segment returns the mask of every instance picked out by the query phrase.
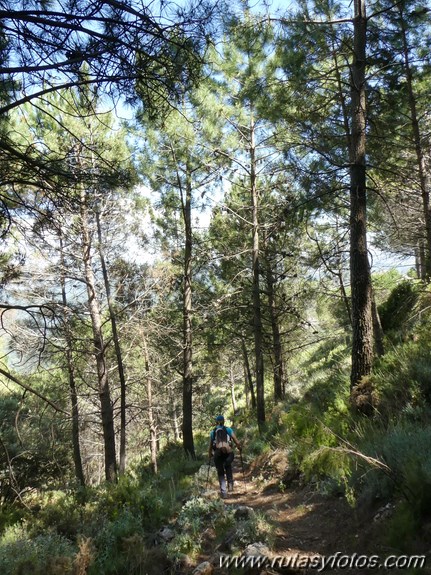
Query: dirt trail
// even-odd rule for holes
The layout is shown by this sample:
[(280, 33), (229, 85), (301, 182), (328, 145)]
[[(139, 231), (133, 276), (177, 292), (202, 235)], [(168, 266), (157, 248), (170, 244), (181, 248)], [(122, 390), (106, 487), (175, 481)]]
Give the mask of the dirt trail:
[[(269, 575), (281, 573), (321, 573), (317, 568), (304, 568), (304, 557), (319, 556), (328, 562), (337, 553), (337, 561), (341, 561), (341, 568), (334, 564), (323, 571), (326, 573), (356, 575), (369, 574), (377, 571), (381, 574), (399, 572), (414, 573), (407, 569), (388, 569), (383, 566), (371, 568), (361, 568), (366, 560), (364, 556), (378, 556), (380, 561), (384, 561), (386, 557), (401, 554), (377, 542), (385, 528), (384, 523), (373, 521), (377, 510), (369, 510), (361, 516), (351, 508), (343, 497), (320, 494), (310, 486), (301, 486), (297, 481), (281, 492), (280, 487), (281, 474), (277, 477), (284, 462), (270, 464), (271, 470), (266, 481), (262, 471), (261, 462), (242, 473), (239, 461), (234, 464), (235, 492), (224, 500), (226, 505), (243, 505), (264, 513), (275, 529), (275, 540), (272, 546), (272, 557), (277, 556), (285, 558), (294, 557), (298, 562), (295, 568), (282, 568), (278, 566), (262, 569), (247, 569), (246, 574)], [(345, 565), (355, 553), (359, 558), (359, 566), (351, 567)], [(430, 558), (427, 566), (416, 573), (431, 574)], [(217, 575), (231, 572), (225, 569), (216, 571)]]

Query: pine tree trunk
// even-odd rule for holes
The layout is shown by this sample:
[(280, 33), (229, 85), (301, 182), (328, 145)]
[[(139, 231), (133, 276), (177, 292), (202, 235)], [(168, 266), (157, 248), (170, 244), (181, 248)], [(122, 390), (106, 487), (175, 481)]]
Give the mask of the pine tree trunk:
[(126, 466), (126, 382), (122, 351), (117, 326), (116, 314), (111, 294), (111, 289), (107, 267), (103, 248), (102, 233), (100, 221), (100, 214), (96, 210), (96, 216), (98, 240), (98, 248), (101, 264), (105, 290), (107, 298), (110, 322), (111, 323), (112, 335), (116, 357), (120, 384), (120, 446), (119, 469), (120, 475), (124, 474)]
[(378, 311), (377, 305), (375, 301), (374, 293), (373, 291), (372, 301), (372, 305), (373, 327), (374, 336), (375, 352), (379, 357), (383, 356), (385, 352), (384, 347), (384, 337), (383, 330)]
[(65, 274), (64, 246), (63, 242), (62, 229), (59, 230), (60, 253), (60, 265), (61, 267), (60, 278), (62, 298), (62, 304), (65, 311), (65, 335), (66, 347), (65, 352), (69, 383), (69, 389), (72, 412), (72, 435), (73, 455), (75, 475), (79, 485), (85, 486), (85, 478), (82, 464), (82, 460), (80, 444), (79, 419), (79, 414), (78, 395), (76, 386), (74, 365), (72, 354), (72, 342), (67, 309), (68, 305), (67, 298)]
[(371, 373), (373, 356), (372, 286), (367, 247), (367, 201), (366, 178), (366, 110), (365, 75), (367, 22), (365, 10), (365, 0), (355, 0), (354, 37), (354, 60), (351, 67), (351, 94), (352, 116), (350, 185), (350, 260), (352, 311), (352, 363), (351, 378), (352, 400), (360, 410), (369, 411), (371, 403), (371, 393), (369, 389), (360, 394), (361, 399), (357, 402), (358, 394), (356, 388), (360, 385), (364, 377)]
[(256, 399), (254, 387), (253, 382), (247, 350), (244, 338), (241, 338), (241, 342), (242, 346), (244, 362), (244, 367), (246, 375), (246, 385), (249, 389), (251, 397), (251, 403), (252, 409), (256, 409)]
[(284, 368), (281, 339), (277, 313), (276, 298), (274, 287), (275, 282), (271, 267), (270, 256), (267, 253), (266, 262), (266, 275), (268, 295), (268, 302), (271, 321), (274, 362), (273, 372), (274, 392), (274, 402), (283, 401), (285, 394)]
[(230, 389), (231, 395), (232, 407), (234, 415), (237, 413), (238, 407), (237, 409), (237, 404), (235, 392), (235, 379), (234, 374), (233, 367), (234, 366), (230, 365)]
[(430, 194), (428, 176), (426, 164), (426, 158), (423, 147), (417, 107), (416, 97), (413, 86), (413, 76), (412, 67), (410, 61), (410, 54), (407, 36), (406, 24), (404, 17), (402, 4), (397, 4), (397, 6), (400, 16), (404, 55), (404, 66), (409, 100), (411, 124), (417, 162), (425, 227), (425, 248), (424, 269), (422, 275), (425, 280), (429, 281), (431, 278), (431, 221)]
[(415, 263), (417, 278), (425, 281), (426, 277), (425, 268), (426, 270), (425, 263), (425, 253), (424, 244), (421, 238), (416, 248), (415, 249)]
[(250, 398), (249, 385), (246, 368), (245, 364), (243, 364), (244, 387), (245, 398), (246, 406), (247, 411), (250, 407)]
[(187, 165), (187, 176), (185, 194), (185, 199), (182, 194), (183, 215), (185, 230), (184, 280), (183, 289), (183, 397), (183, 423), (182, 427), (183, 439), (183, 446), (186, 453), (194, 459), (195, 455), (193, 433), (192, 410), (193, 377), (192, 374), (192, 233), (191, 210), (192, 191), (190, 170)]
[[(364, 21), (365, 29), (361, 28), (354, 32), (359, 36), (357, 45), (360, 55), (353, 63), (353, 67), (364, 58), (363, 80), (352, 73), (352, 135), (349, 129), (349, 117), (343, 87), (343, 83), (336, 50), (334, 46), (333, 52), (340, 103), (343, 113), (343, 122), (352, 168), (355, 162), (363, 163), (364, 167), (357, 183), (364, 188), (365, 193), (363, 210), (366, 218), (366, 181), (365, 162), (365, 148), (366, 102), (365, 87), (363, 94), (356, 92), (356, 86), (360, 90), (360, 81), (365, 86), (366, 29), (366, 21)], [(371, 309), (373, 325), (374, 346), (378, 355), (384, 355), (383, 332), (375, 301), (374, 292), (371, 291)], [(337, 273), (342, 297), (350, 324), (353, 329), (353, 320), (351, 307), (344, 284), (341, 268)], [(351, 205), (351, 217), (356, 208), (353, 199)], [(363, 158), (357, 153), (362, 147), (364, 151)], [(362, 9), (359, 5), (356, 9), (359, 17)], [(364, 223), (365, 229), (364, 235), (366, 246), (366, 219)], [(369, 280), (372, 290), (371, 277), (371, 272), (369, 269)], [(363, 16), (366, 17), (364, 2), (363, 7)], [(354, 238), (352, 233), (351, 238), (351, 249)], [(351, 182), (353, 191), (353, 178), (358, 174), (354, 174)], [(357, 116), (355, 110), (359, 110)], [(364, 104), (360, 103), (362, 98)]]
[(255, 133), (255, 125), (252, 119), (250, 125), (250, 185), (252, 209), (252, 221), (253, 225), (252, 232), (252, 281), (253, 303), (253, 320), (255, 352), (256, 389), (257, 411), (257, 420), (260, 429), (265, 423), (265, 404), (264, 381), (263, 340), (263, 332), (261, 310), (260, 275), (259, 217), (259, 195), (257, 185), (256, 162)]
[(147, 396), (148, 414), (148, 423), (150, 434), (150, 443), (151, 463), (154, 474), (158, 474), (158, 468), (157, 455), (158, 451), (157, 436), (157, 424), (154, 416), (154, 412), (152, 390), (152, 382), (151, 378), (149, 360), (147, 347), (145, 338), (143, 338), (144, 358)]
[(179, 424), (178, 421), (178, 407), (176, 398), (174, 394), (170, 393), (172, 409), (172, 421), (173, 425), (174, 437), (175, 441), (179, 441), (181, 437)]
[(82, 250), (89, 309), (93, 334), (93, 348), (96, 361), (99, 396), (101, 408), (101, 415), (103, 434), (105, 467), (105, 477), (107, 481), (114, 482), (117, 478), (117, 472), (113, 408), (111, 400), (102, 329), (102, 320), (96, 293), (96, 283), (92, 267), (91, 240), (88, 221), (87, 194), (82, 188), (80, 209), (81, 223)]

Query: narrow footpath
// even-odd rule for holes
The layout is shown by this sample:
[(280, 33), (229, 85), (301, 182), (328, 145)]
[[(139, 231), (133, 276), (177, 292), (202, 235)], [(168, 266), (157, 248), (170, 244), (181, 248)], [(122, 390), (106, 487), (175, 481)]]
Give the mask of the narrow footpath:
[[(378, 571), (383, 574), (397, 572), (410, 575), (414, 573), (431, 574), (431, 557), (424, 569), (388, 568), (383, 564), (387, 558), (401, 555), (399, 550), (389, 548), (382, 542), (389, 510), (383, 506), (357, 511), (350, 506), (342, 495), (325, 495), (318, 492), (313, 485), (302, 485), (300, 478), (291, 478), (285, 488), (281, 482), (287, 463), (280, 454), (271, 460), (257, 462), (243, 473), (237, 457), (234, 465), (235, 491), (224, 500), (226, 506), (245, 506), (265, 515), (274, 528), (275, 538), (270, 550), (273, 563), (270, 567), (247, 567), (240, 571), (232, 568), (215, 568), (214, 575), (224, 575), (241, 572), (250, 575), (272, 575), (294, 573), (303, 574), (330, 573), (334, 575), (363, 575)], [(413, 553), (429, 555), (431, 542), (420, 541)], [(201, 560), (207, 560), (215, 550), (207, 548)], [(373, 561), (369, 567), (362, 568), (368, 560)], [(306, 567), (307, 559), (314, 562)], [(211, 486), (216, 489), (216, 480)]]

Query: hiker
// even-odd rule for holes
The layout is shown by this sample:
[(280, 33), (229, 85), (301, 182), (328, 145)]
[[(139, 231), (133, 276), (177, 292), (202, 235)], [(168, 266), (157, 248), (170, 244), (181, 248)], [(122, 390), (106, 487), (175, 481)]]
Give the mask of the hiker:
[(224, 426), (224, 418), (221, 414), (216, 417), (216, 427), (211, 431), (209, 447), (209, 459), (214, 458), (214, 463), (217, 471), (220, 488), (220, 494), (223, 499), (227, 496), (226, 482), (227, 480), (228, 491), (233, 492), (233, 482), (232, 463), (234, 458), (234, 454), (232, 448), (232, 440), (241, 452), (242, 447), (231, 428)]

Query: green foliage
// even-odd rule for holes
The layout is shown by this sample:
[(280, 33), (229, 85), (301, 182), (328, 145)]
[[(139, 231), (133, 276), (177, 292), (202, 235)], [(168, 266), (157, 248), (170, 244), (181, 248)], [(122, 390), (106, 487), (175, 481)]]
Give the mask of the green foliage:
[(65, 537), (72, 541), (76, 541), (77, 537), (81, 530), (82, 524), (89, 520), (91, 524), (90, 513), (91, 506), (86, 507), (78, 504), (74, 494), (67, 494), (61, 491), (55, 492), (52, 491), (45, 494), (41, 494), (28, 502), (32, 511), (31, 526), (29, 522), (29, 533), (34, 536), (38, 536), (49, 530), (60, 536)]
[(25, 525), (16, 525), (6, 529), (0, 540), (0, 572), (4, 575), (25, 575), (29, 573), (33, 575), (68, 575), (73, 573), (73, 560), (75, 553), (74, 545), (64, 537), (50, 531), (31, 538)]
[(387, 300), (383, 303), (378, 308), (383, 331), (386, 332), (400, 329), (406, 323), (406, 319), (418, 300), (418, 293), (411, 281), (403, 281), (396, 286), (390, 294)]
[(168, 552), (173, 558), (181, 554), (187, 554), (193, 556), (199, 552), (205, 539), (205, 529), (210, 528), (216, 528), (217, 523), (221, 522), (225, 523), (226, 519), (227, 509), (219, 499), (211, 499), (200, 497), (193, 497), (184, 504), (179, 514), (177, 521), (177, 526), (182, 530), (168, 546)]
[(361, 478), (360, 487), (370, 492), (371, 496), (382, 498), (387, 500), (396, 495), (404, 497), (414, 511), (415, 516), (422, 516), (429, 507), (430, 502), (431, 470), (431, 424), (424, 425), (422, 421), (404, 421), (386, 428), (371, 422), (362, 427), (358, 426), (356, 433), (360, 448), (363, 452), (384, 462), (390, 468), (390, 473), (377, 469)]
[[(19, 492), (29, 488), (38, 488), (50, 483), (51, 485), (57, 480), (63, 480), (69, 476), (70, 466), (70, 458), (69, 443), (62, 440), (64, 435), (69, 436), (69, 429), (67, 424), (41, 407), (42, 403), (38, 398), (28, 397), (24, 406), (21, 395), (15, 393), (8, 395), (0, 395), (0, 435), (2, 443), (0, 450), (0, 472), (3, 478), (0, 501), (9, 503), (15, 500)], [(10, 462), (13, 462), (13, 474), (11, 474)], [(33, 386), (41, 386), (39, 382)]]
[[(96, 550), (96, 558), (90, 570), (90, 574), (96, 575), (102, 573), (108, 575), (126, 571), (133, 566), (129, 564), (128, 557), (124, 552), (124, 544), (127, 539), (140, 537), (143, 548), (144, 536), (145, 535), (142, 523), (143, 515), (139, 513), (127, 506), (117, 509), (112, 518), (104, 521), (99, 528), (92, 539), (94, 545)], [(132, 563), (136, 563), (136, 554), (131, 559)]]
[[(201, 463), (186, 457), (181, 447), (173, 444), (163, 452), (159, 460), (160, 472), (156, 477), (143, 464), (136, 466), (132, 473), (121, 477), (117, 484), (107, 484), (94, 488), (88, 488), (73, 492), (53, 491), (27, 497), (26, 502), (30, 510), (14, 515), (2, 508), (3, 531), (0, 549), (5, 549), (4, 570), (0, 569), (6, 575), (42, 573), (42, 559), (45, 553), (48, 575), (72, 573), (73, 561), (87, 565), (89, 575), (110, 575), (122, 573), (139, 574), (143, 572), (154, 573), (154, 565), (163, 565), (167, 560), (164, 554), (147, 548), (149, 533), (156, 532), (163, 523), (168, 521), (181, 505), (181, 501), (192, 489), (194, 472)], [(26, 518), (25, 528), (10, 524), (22, 515)], [(19, 545), (24, 546), (25, 552), (19, 555), (15, 551)], [(63, 571), (55, 570), (60, 565), (64, 565)]]
[(393, 549), (399, 550), (401, 552), (408, 553), (412, 547), (412, 539), (417, 531), (419, 526), (418, 518), (415, 514), (413, 508), (406, 502), (402, 502), (398, 507), (394, 515), (388, 523), (387, 530), (385, 535), (386, 543)]
[(271, 546), (274, 539), (274, 528), (266, 519), (263, 513), (254, 513), (249, 518), (249, 519), (238, 522), (236, 526), (236, 537), (233, 543), (233, 549), (238, 551), (242, 550), (249, 545), (253, 543), (260, 542), (265, 543)]
[(20, 520), (24, 518), (25, 514), (24, 510), (15, 506), (9, 505), (2, 505), (0, 508), (0, 536), (7, 527), (17, 524)]
[(403, 277), (399, 271), (395, 269), (391, 269), (384, 272), (373, 273), (372, 279), (373, 283), (373, 288), (376, 300), (377, 305), (379, 305), (386, 301), (393, 290), (403, 281)]
[(264, 435), (260, 436), (257, 433), (252, 440), (247, 443), (247, 448), (244, 454), (244, 458), (248, 461), (262, 454), (271, 450), (271, 445), (267, 440)]
[[(346, 381), (337, 387), (333, 381), (324, 381), (317, 384), (307, 392), (302, 402), (291, 406), (284, 419), (285, 434), (291, 441), (291, 458), (294, 463), (301, 466), (306, 459), (315, 451), (323, 447), (335, 447), (338, 443), (338, 438), (347, 432), (350, 424), (350, 418), (348, 410), (348, 386)], [(307, 469), (310, 473), (312, 468), (309, 464), (313, 459), (308, 459)]]
[(201, 551), (206, 539), (206, 530), (213, 530), (219, 542), (227, 532), (233, 528), (235, 532), (235, 538), (232, 542), (232, 550), (242, 550), (248, 545), (257, 541), (269, 543), (273, 540), (273, 529), (262, 514), (256, 513), (251, 514), (248, 518), (239, 520), (235, 519), (235, 506), (225, 506), (223, 502), (218, 499), (211, 499), (200, 497), (193, 497), (184, 504), (177, 519), (177, 526), (180, 530), (173, 541), (168, 545), (168, 553), (174, 558), (184, 554), (195, 556)]
[(414, 341), (408, 341), (387, 352), (384, 356), (377, 361), (371, 380), (377, 397), (377, 406), (381, 417), (386, 420), (401, 413), (410, 413), (414, 410), (431, 404), (431, 371), (430, 348), (427, 338), (420, 337)]

